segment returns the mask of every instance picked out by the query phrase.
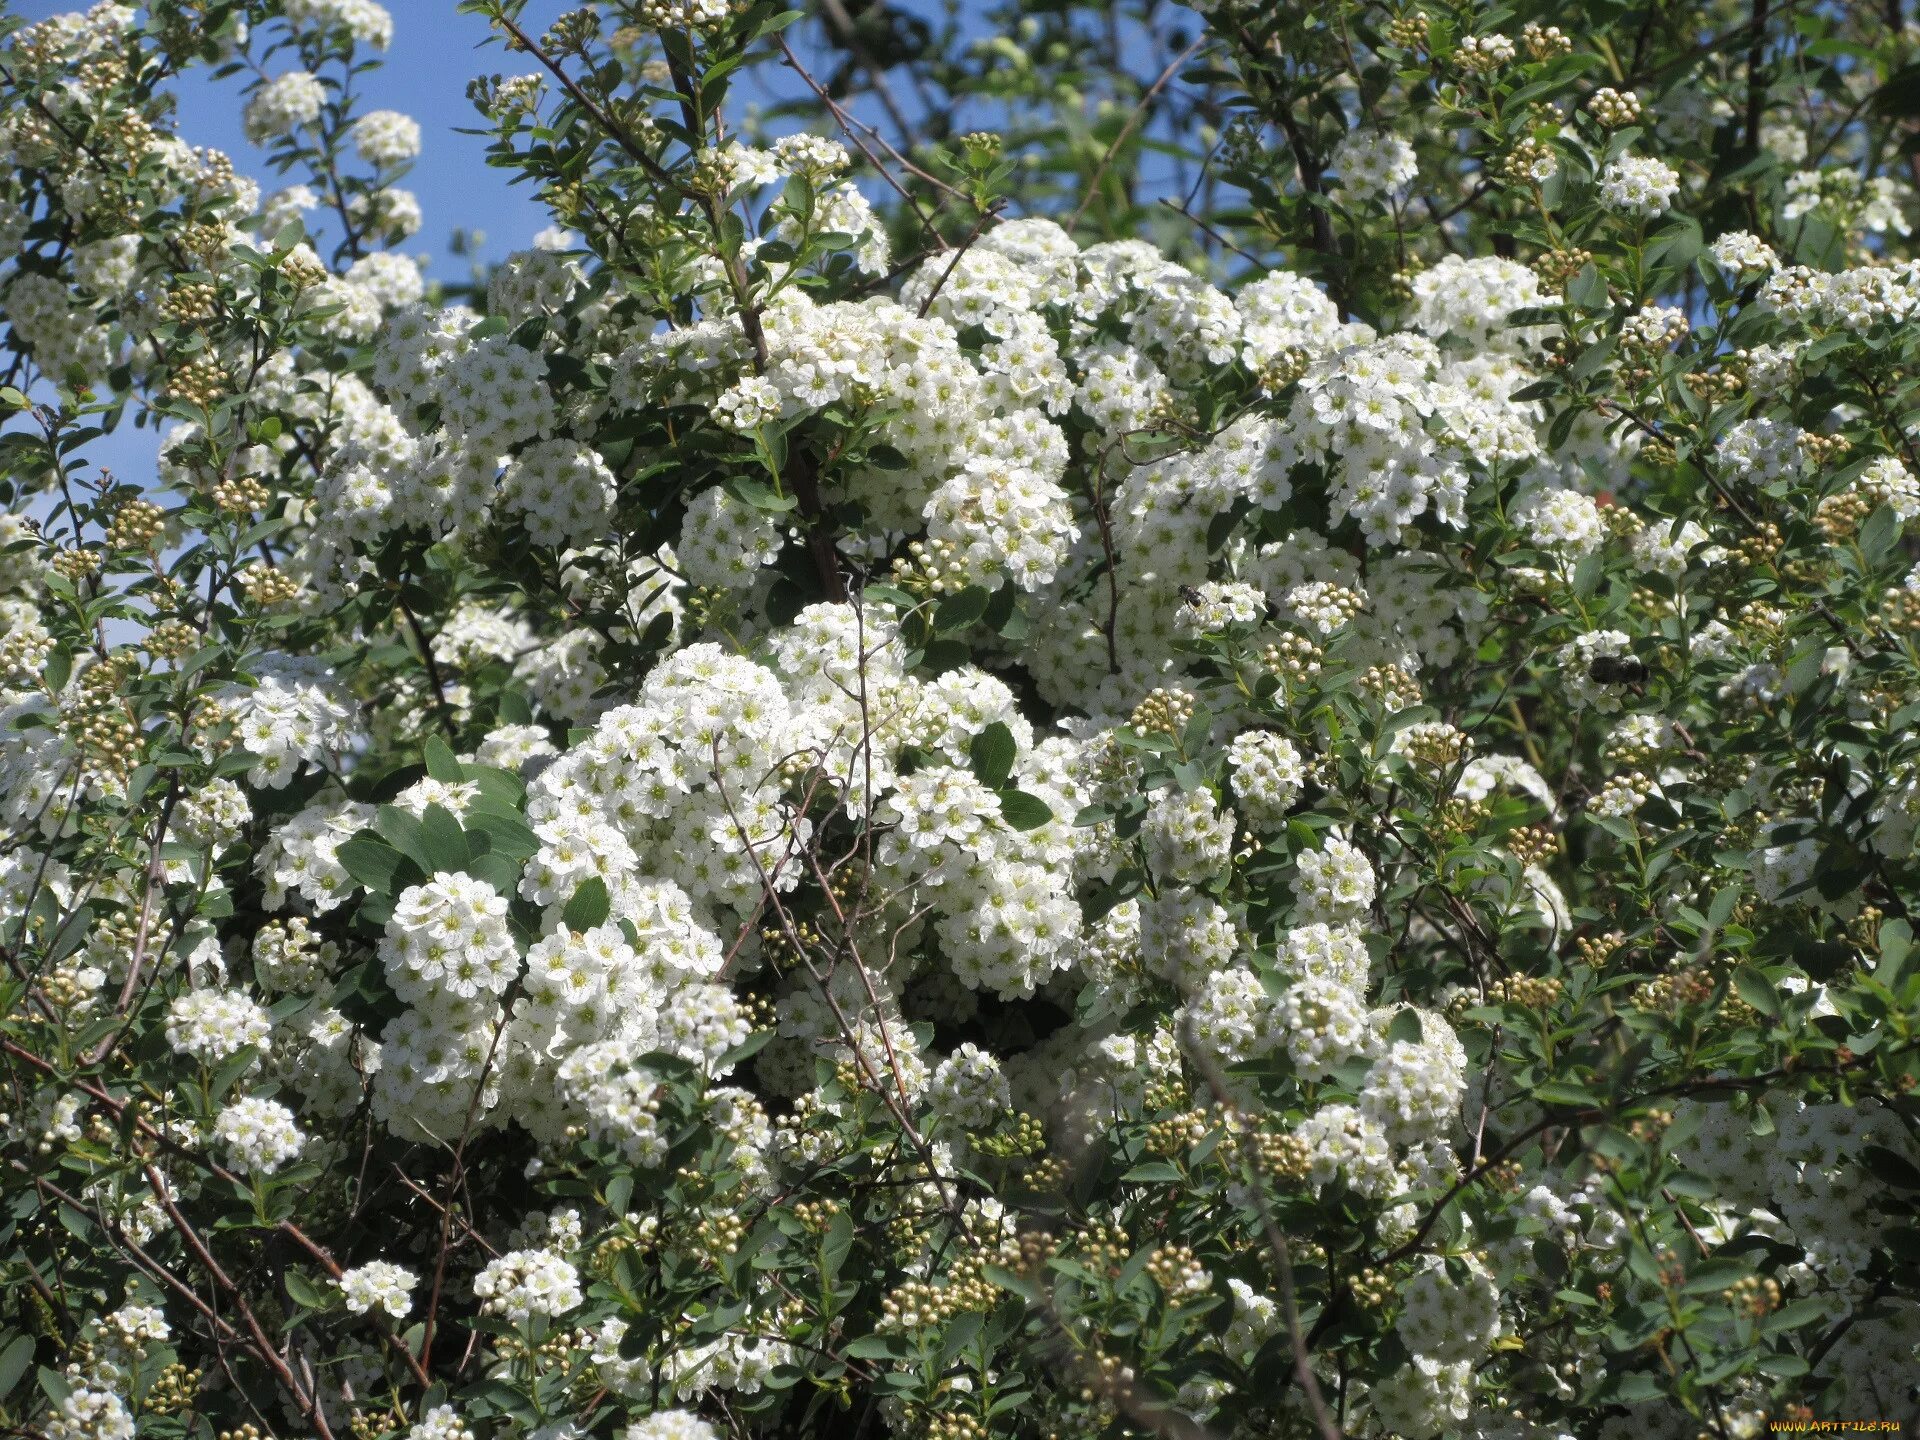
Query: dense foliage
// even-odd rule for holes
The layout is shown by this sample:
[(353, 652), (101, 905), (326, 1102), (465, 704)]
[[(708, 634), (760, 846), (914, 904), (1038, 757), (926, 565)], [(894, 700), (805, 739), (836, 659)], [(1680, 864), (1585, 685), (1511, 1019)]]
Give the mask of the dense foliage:
[[(1822, 1419), (1920, 1424), (1920, 970), (1908, 908), (1920, 898), (1920, 269), (1908, 243), (1920, 144), (1920, 33), (1891, 5), (1289, 6), (1006, 7), (987, 38), (869, 5), (609, 0), (531, 30), (515, 0), (401, 17), (502, 46), (470, 92), (498, 165), (538, 192), (556, 224), (466, 292), (430, 285), (402, 247), (423, 223), (404, 181), (421, 129), (357, 98), (393, 24), (373, 0), (104, 0), (85, 13), (0, 25), (0, 302), (6, 321), (0, 445), (0, 1420), (30, 1436), (973, 1440), (1745, 1436)], [(201, 65), (226, 78), (280, 189), (174, 131), (173, 83)], [(106, 431), (157, 432), (156, 473), (113, 476), (91, 459)], [(778, 66), (807, 97), (749, 117), (740, 93)], [(845, 63), (815, 77), (793, 42), (816, 32)]]

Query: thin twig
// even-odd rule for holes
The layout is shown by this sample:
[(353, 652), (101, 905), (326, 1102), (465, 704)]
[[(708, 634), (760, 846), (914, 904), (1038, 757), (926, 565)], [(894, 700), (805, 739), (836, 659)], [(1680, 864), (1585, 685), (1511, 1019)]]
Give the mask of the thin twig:
[(1146, 114), (1161, 91), (1184, 64), (1207, 43), (1211, 36), (1204, 31), (1197, 39), (1170, 62), (1141, 98), (1095, 167), (1085, 187), (1082, 198), (1066, 227), (1071, 232), (1077, 228), (1098, 191), (1105, 174), (1118, 152)]

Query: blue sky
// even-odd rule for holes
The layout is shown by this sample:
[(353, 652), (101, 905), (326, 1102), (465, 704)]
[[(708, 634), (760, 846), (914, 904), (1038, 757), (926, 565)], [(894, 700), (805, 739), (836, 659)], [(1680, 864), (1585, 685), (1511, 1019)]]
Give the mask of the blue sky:
[[(404, 184), (418, 195), (426, 218), (422, 231), (401, 249), (430, 256), (436, 278), (464, 279), (467, 262), (449, 253), (449, 238), (457, 226), (486, 232), (483, 258), (496, 261), (525, 243), (548, 222), (527, 187), (509, 187), (506, 173), (486, 165), (484, 137), (456, 133), (456, 127), (475, 127), (480, 120), (464, 95), (468, 80), (483, 73), (513, 73), (534, 67), (526, 57), (509, 55), (496, 46), (480, 47), (489, 32), (479, 17), (455, 15), (452, 0), (387, 0), (395, 21), (393, 42), (382, 68), (365, 79), (363, 109), (388, 108), (411, 114), (423, 127), (422, 155)], [(283, 183), (265, 164), (263, 152), (248, 144), (241, 131), (239, 77), (216, 83), (197, 70), (178, 84), (180, 134), (191, 143), (211, 145), (232, 155), (237, 168), (270, 190)], [(78, 7), (72, 0), (14, 0), (14, 10), (31, 20)], [(529, 6), (528, 23), (535, 28), (567, 6), (540, 0)]]
[[(422, 125), (422, 154), (403, 184), (417, 194), (425, 217), (422, 231), (400, 249), (429, 259), (428, 275), (451, 283), (467, 279), (476, 260), (496, 263), (551, 222), (528, 186), (509, 185), (509, 173), (485, 164), (486, 138), (457, 132), (481, 123), (464, 92), (475, 75), (523, 73), (537, 68), (534, 61), (488, 42), (489, 29), (479, 17), (455, 13), (454, 0), (384, 0), (394, 17), (394, 37), (381, 69), (362, 79), (360, 111), (385, 107), (409, 114)], [(268, 192), (301, 176), (277, 177), (241, 132), (241, 76), (213, 83), (201, 69), (178, 82), (178, 132), (188, 143), (218, 147)], [(92, 460), (137, 483), (152, 473), (154, 435), (127, 425), (92, 448)], [(742, 102), (771, 104), (807, 95), (801, 80), (780, 64), (768, 64), (735, 85)], [(938, 27), (951, 15), (968, 32), (969, 0), (890, 0), (896, 10), (924, 17)], [(785, 32), (793, 46), (817, 76), (835, 67), (813, 25), (802, 23)], [(529, 32), (538, 35), (554, 17), (571, 7), (565, 0), (531, 0), (521, 21)], [(85, 0), (12, 0), (13, 11), (29, 21), (82, 6)], [(456, 230), (481, 231), (485, 240), (467, 257), (453, 254), (450, 242)], [(851, 102), (855, 114), (892, 132), (870, 96)], [(999, 128), (994, 107), (976, 106), (966, 119), (975, 126)], [(915, 108), (910, 93), (902, 93), (909, 113)], [(276, 57), (275, 70), (288, 68), (288, 61)]]
[[(393, 42), (380, 69), (363, 79), (361, 109), (390, 108), (408, 113), (422, 125), (422, 153), (404, 184), (418, 195), (425, 218), (421, 232), (400, 248), (406, 254), (428, 256), (431, 277), (453, 282), (467, 279), (475, 257), (452, 254), (450, 240), (455, 229), (483, 232), (484, 240), (475, 253), (480, 260), (493, 263), (526, 244), (551, 221), (529, 187), (509, 185), (509, 172), (487, 166), (485, 137), (456, 133), (481, 123), (464, 92), (475, 75), (520, 73), (536, 68), (534, 61), (486, 42), (490, 31), (481, 18), (455, 14), (453, 0), (386, 0), (395, 20)], [(214, 83), (203, 70), (190, 73), (175, 88), (179, 103), (178, 132), (188, 143), (218, 147), (268, 192), (300, 176), (277, 177), (241, 132), (240, 76)], [(89, 448), (89, 459), (129, 481), (144, 482), (152, 472), (156, 435), (124, 421), (118, 431)], [(29, 21), (81, 7), (84, 0), (13, 0), (13, 11)], [(554, 16), (571, 7), (560, 0), (533, 0), (522, 21), (536, 36)], [(804, 26), (789, 32), (805, 55)], [(775, 76), (769, 67), (765, 80), (798, 85), (790, 76)]]
[[(363, 80), (361, 111), (386, 107), (409, 114), (422, 125), (422, 154), (403, 184), (418, 195), (426, 220), (420, 233), (400, 249), (431, 258), (430, 275), (443, 280), (465, 280), (472, 261), (452, 254), (448, 243), (456, 228), (483, 231), (482, 261), (500, 261), (550, 222), (527, 186), (509, 186), (508, 173), (485, 164), (486, 138), (456, 132), (482, 123), (464, 94), (469, 80), (483, 74), (515, 74), (538, 69), (536, 62), (487, 42), (490, 30), (479, 17), (454, 13), (454, 0), (384, 0), (394, 17), (394, 36), (383, 67)], [(240, 76), (214, 83), (199, 69), (178, 83), (179, 133), (190, 143), (223, 149), (268, 192), (300, 176), (276, 177), (265, 163), (264, 153), (246, 141), (240, 126)], [(740, 88), (742, 98), (769, 103), (807, 93), (784, 66), (768, 65)], [(537, 36), (554, 17), (573, 7), (562, 0), (531, 0), (521, 23)], [(83, 7), (85, 0), (12, 0), (12, 10), (29, 20)], [(892, 0), (895, 9), (938, 22), (947, 9), (942, 0)], [(798, 52), (810, 62), (820, 51), (811, 26), (803, 23), (786, 32)], [(863, 118), (882, 119), (869, 101), (852, 107)], [(833, 62), (823, 61), (815, 73), (825, 74)], [(957, 0), (956, 13), (966, 14), (965, 0)], [(290, 68), (287, 60), (277, 59), (274, 69)]]

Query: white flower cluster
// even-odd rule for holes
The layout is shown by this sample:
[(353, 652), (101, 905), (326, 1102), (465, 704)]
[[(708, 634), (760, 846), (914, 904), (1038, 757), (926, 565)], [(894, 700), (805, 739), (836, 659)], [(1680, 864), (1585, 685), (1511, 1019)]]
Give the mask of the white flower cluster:
[(1413, 327), (1434, 338), (1454, 336), (1476, 349), (1515, 349), (1530, 345), (1540, 333), (1538, 327), (1510, 326), (1504, 322), (1514, 310), (1546, 303), (1534, 272), (1523, 264), (1496, 257), (1468, 258), (1450, 254), (1412, 278), (1414, 308), (1410, 318)]
[(282, 13), (296, 26), (322, 30), (341, 29), (353, 41), (379, 49), (386, 49), (391, 42), (393, 26), (390, 12), (373, 0), (283, 0)]
[(1716, 238), (1709, 247), (1709, 252), (1716, 265), (1733, 276), (1754, 272), (1771, 272), (1779, 269), (1781, 263), (1777, 254), (1767, 243), (1747, 231), (1730, 231)]
[(1792, 423), (1765, 418), (1752, 418), (1738, 421), (1720, 438), (1714, 457), (1715, 468), (1723, 477), (1742, 485), (1759, 487), (1798, 477), (1808, 465), (1803, 432)]
[(997, 1058), (968, 1041), (935, 1068), (926, 1097), (933, 1110), (965, 1132), (983, 1131), (1011, 1107), (1011, 1091)]
[(1602, 200), (1610, 208), (1641, 219), (1657, 218), (1670, 207), (1679, 190), (1680, 176), (1675, 170), (1659, 159), (1643, 156), (1623, 155), (1608, 163), (1601, 175), (1599, 188)]
[(1785, 266), (1769, 277), (1761, 292), (1768, 303), (1787, 319), (1801, 324), (1865, 332), (1880, 322), (1904, 323), (1920, 310), (1920, 261), (1908, 259), (1884, 265), (1867, 265), (1836, 272), (1821, 271), (1802, 266)]
[(1256, 829), (1269, 830), (1279, 828), (1300, 794), (1306, 778), (1303, 760), (1292, 742), (1272, 731), (1247, 731), (1235, 737), (1228, 747), (1228, 759), (1233, 767), (1232, 790), (1248, 820)]
[(413, 159), (420, 153), (421, 133), (418, 123), (403, 113), (391, 110), (375, 110), (365, 114), (355, 123), (353, 133), (356, 150), (362, 160), (378, 168), (392, 167)]
[(1346, 839), (1330, 835), (1322, 847), (1299, 854), (1293, 887), (1299, 918), (1305, 923), (1339, 923), (1356, 918), (1372, 904), (1377, 883), (1372, 865), (1364, 853)]
[(1416, 153), (1407, 142), (1389, 133), (1372, 130), (1359, 130), (1349, 134), (1336, 145), (1331, 157), (1331, 166), (1339, 178), (1340, 189), (1354, 201), (1360, 202), (1402, 191), (1418, 176)]
[[(1227, 292), (1139, 240), (1084, 246), (1048, 219), (1009, 220), (908, 268), (897, 296), (828, 300), (846, 266), (888, 272), (888, 239), (839, 142), (798, 135), (691, 155), (690, 173), (753, 231), (727, 256), (687, 259), (688, 304), (637, 310), (583, 235), (549, 231), (495, 270), (479, 313), (431, 302), (420, 263), (374, 252), (335, 274), (304, 244), (281, 261), (312, 307), (311, 348), (252, 366), (246, 400), (266, 417), (221, 466), (215, 418), (168, 432), (159, 474), (182, 495), (265, 488), (299, 595), (274, 645), (393, 640), (351, 630), (410, 547), (485, 582), (405, 643), (430, 663), (393, 679), (271, 649), (218, 672), (213, 733), (181, 741), (226, 775), (181, 798), (152, 871), (232, 926), (184, 929), (157, 952), (172, 1073), (258, 1051), (261, 1063), (205, 1130), (219, 1163), (258, 1178), (334, 1148), (309, 1138), (369, 1114), (403, 1144), (518, 1126), (536, 1178), (570, 1149), (652, 1171), (680, 1151), (688, 1105), (732, 1148), (717, 1171), (764, 1198), (835, 1154), (869, 1087), (917, 1131), (904, 1202), (1004, 1258), (1016, 1217), (945, 1180), (1039, 1116), (1069, 1153), (1210, 1067), (1242, 1101), (1273, 1081), (1302, 1086), (1284, 1120), (1305, 1182), (1399, 1248), (1461, 1175), (1463, 1101), (1518, 1128), (1535, 1112), (1416, 998), (1437, 922), (1391, 923), (1408, 884), (1389, 821), (1346, 801), (1351, 705), (1403, 713), (1360, 757), (1396, 784), (1458, 773), (1451, 813), (1622, 819), (1693, 787), (1694, 732), (1663, 713), (1604, 722), (1596, 777), (1471, 751), (1461, 711), (1421, 687), (1486, 661), (1501, 599), (1557, 596), (1603, 552), (1629, 574), (1573, 619), (1541, 603), (1542, 720), (1654, 708), (1633, 654), (1643, 603), (1745, 714), (1786, 693), (1788, 601), (1710, 619), (1685, 592), (1729, 558), (1702, 521), (1632, 511), (1656, 466), (1610, 410), (1555, 424), (1556, 329), (1508, 319), (1558, 298), (1517, 260), (1451, 254), (1408, 275), (1401, 333), (1376, 334), (1305, 276), (1277, 271)], [(1594, 1195), (1557, 1176), (1503, 1201), (1520, 1232), (1435, 1228), (1380, 1312), (1409, 1363), (1352, 1387), (1355, 1424), (1406, 1436), (1510, 1432), (1473, 1408), (1477, 1372), (1517, 1324), (1502, 1288), (1542, 1243), (1570, 1251), (1608, 1226)], [(1681, 1155), (1730, 1202), (1702, 1223), (1803, 1245), (1789, 1279), (1806, 1293), (1866, 1295), (1880, 1195), (1846, 1193), (1865, 1147), (1912, 1150), (1893, 1113), (1779, 1100), (1682, 1106)], [(25, 519), (0, 519), (0, 817), (69, 858), (102, 797), (133, 811), (134, 781), (92, 753), (78, 685), (56, 694), (50, 544)], [(1758, 236), (1731, 231), (1708, 249), (1726, 282), (1760, 282), (1778, 341), (1724, 359), (1748, 387), (1708, 458), (1717, 480), (1784, 491), (1832, 450), (1765, 404), (1818, 379), (1809, 332), (1908, 324), (1920, 310), (1920, 267), (1880, 257), (1834, 274), (1789, 266)], [(3, 281), (9, 326), (48, 377), (152, 366), (158, 247), (101, 222), (114, 195), (74, 176), (74, 291), (31, 270)], [(633, 1354), (623, 1319), (594, 1317), (592, 1372), (636, 1407), (767, 1387), (799, 1355), (757, 1303), (725, 1334), (696, 1306)], [(92, 904), (85, 948), (56, 975), (90, 1024), (127, 970), (123, 929), (99, 917), (138, 898), (27, 850), (0, 858), (0, 924)], [(471, 1292), (485, 1312), (543, 1330), (587, 1304), (585, 1227), (578, 1215), (490, 1241)], [(1750, 887), (1757, 902), (1851, 917), (1856, 900), (1822, 896), (1804, 795), (1757, 800)], [(89, 1341), (104, 1358), (47, 1423), (52, 1435), (133, 1434), (132, 1388), (91, 1382), (167, 1326), (130, 1305)], [(1850, 233), (1904, 234), (1898, 190), (1836, 167), (1790, 180), (1785, 215), (1830, 214)], [(1370, 127), (1345, 135), (1330, 160), (1349, 219), (1420, 179), (1413, 145)], [(257, 85), (244, 124), (259, 143), (286, 141), (330, 114), (332, 84), (302, 70)], [(156, 166), (205, 191), (261, 238), (318, 207), (312, 187), (259, 195), (177, 155)], [(1545, 921), (1556, 947), (1577, 914), (1536, 864), (1472, 871), (1468, 900)], [(1619, 342), (1641, 376), (1696, 362), (1686, 310), (1652, 302), (1620, 317)], [(1662, 160), (1622, 154), (1603, 167), (1598, 199), (1633, 222), (1675, 205), (1682, 175)], [(385, 45), (391, 21), (369, 0), (285, 0), (303, 43)], [(1863, 1308), (1832, 1362), (1847, 1397), (1876, 1349), (1911, 1356), (1920, 1306)], [(406, 1319), (420, 1277), (377, 1258), (336, 1275), (350, 1314)], [(1275, 1301), (1232, 1279), (1233, 1317), (1205, 1342), (1250, 1367), (1283, 1328)], [(413, 120), (376, 110), (349, 132), (364, 163), (391, 172), (420, 153)], [(1847, 493), (1920, 518), (1920, 479), (1888, 456), (1859, 460)], [(709, 36), (745, 9), (734, 0), (643, 0), (641, 24)], [(424, 781), (383, 780), (444, 714), (472, 751)], [(1890, 857), (1911, 854), (1920, 787), (1906, 770), (1871, 820)], [(48, 1153), (88, 1138), (83, 1103), (35, 1103), (23, 1128)], [(418, 224), (410, 196), (387, 188), (346, 202), (378, 239)], [(687, 453), (661, 490), (632, 429), (666, 415)], [(1481, 33), (1436, 58), (1481, 77), (1515, 61), (1514, 40)], [(628, 1440), (714, 1440), (691, 1410), (632, 1418)], [(1213, 1292), (1214, 1275), (1192, 1258), (1154, 1272), (1166, 1298)], [(373, 1349), (343, 1354), (341, 1395), (382, 1394)], [(384, 889), (368, 878), (393, 848), (447, 854)], [(1322, 665), (1347, 695), (1312, 715), (1288, 710)], [(212, 862), (246, 844), (262, 884), (225, 890)], [(456, 1409), (430, 1408), (414, 1440), (472, 1440)], [(1510, 522), (1491, 557), (1468, 496)], [(653, 1190), (618, 1222), (661, 1235)], [(125, 41), (127, 20), (87, 24), (100, 54)], [(1531, 25), (1521, 39), (1536, 61), (1567, 38)], [(914, 1281), (938, 1279), (932, 1252), (904, 1258)], [(749, 1071), (741, 1056), (761, 1025), (776, 1033)], [(1598, 248), (1636, 223), (1573, 232)], [(1606, 91), (1605, 124), (1640, 102)], [(1858, 723), (1881, 701), (1852, 680)], [(693, 1233), (725, 1238), (718, 1204)], [(524, 78), (494, 108), (534, 103)]]
[(318, 763), (338, 758), (356, 739), (354, 718), (332, 669), (309, 657), (271, 653), (254, 660), (249, 668), (258, 682), (250, 688), (234, 687), (219, 697), (233, 719), (236, 740), (256, 760), (248, 775), (250, 785), (278, 788), (288, 783), (304, 761)]
[(483, 881), (461, 874), (449, 874), (406, 889), (396, 900), (380, 949), (389, 982), (400, 999), (416, 1006), (450, 998), (456, 1006), (480, 996), (502, 994), (520, 971), (520, 955), (506, 925), (507, 901)]
[(298, 128), (316, 123), (327, 101), (327, 91), (319, 78), (305, 71), (292, 71), (263, 83), (246, 107), (243, 124), (248, 139), (257, 145), (286, 136)]
[(266, 1051), (270, 1044), (272, 1022), (265, 1009), (243, 991), (198, 989), (183, 993), (169, 1005), (166, 1029), (168, 1041), (176, 1051), (208, 1065), (222, 1062), (250, 1045)]
[(412, 1311), (411, 1291), (418, 1285), (418, 1277), (405, 1268), (387, 1261), (376, 1260), (343, 1272), (338, 1281), (346, 1309), (355, 1314), (365, 1314), (376, 1309), (392, 1319), (401, 1319)]
[(213, 1137), (222, 1144), (235, 1168), (245, 1174), (272, 1174), (299, 1155), (307, 1143), (290, 1110), (276, 1101), (250, 1096), (229, 1103), (214, 1120)]
[(508, 1252), (489, 1261), (474, 1278), (473, 1291), (487, 1313), (499, 1314), (516, 1323), (524, 1323), (535, 1317), (556, 1318), (579, 1306), (584, 1299), (577, 1268), (551, 1249), (521, 1249)]
[(1514, 506), (1513, 517), (1534, 545), (1563, 560), (1577, 560), (1598, 550), (1606, 541), (1608, 532), (1597, 505), (1591, 497), (1576, 490), (1542, 486), (1528, 493)]
[(687, 1410), (659, 1411), (625, 1429), (623, 1440), (720, 1440), (719, 1433), (708, 1423)]

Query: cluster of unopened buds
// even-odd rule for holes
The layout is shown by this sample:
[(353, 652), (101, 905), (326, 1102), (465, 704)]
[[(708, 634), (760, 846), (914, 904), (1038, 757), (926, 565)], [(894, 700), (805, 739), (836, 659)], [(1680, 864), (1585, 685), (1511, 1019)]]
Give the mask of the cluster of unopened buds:
[(1396, 664), (1369, 667), (1362, 675), (1358, 683), (1360, 689), (1373, 696), (1391, 713), (1422, 703), (1424, 694), (1418, 680), (1404, 668)]
[(216, 506), (224, 512), (237, 515), (257, 513), (265, 508), (270, 500), (270, 491), (256, 478), (249, 475), (217, 481), (209, 494)]
[(1513, 185), (1527, 185), (1540, 184), (1552, 178), (1558, 167), (1557, 155), (1552, 146), (1542, 139), (1529, 137), (1518, 142), (1499, 162), (1499, 171), (1502, 179)]
[(1363, 1309), (1378, 1310), (1390, 1303), (1397, 1290), (1389, 1274), (1373, 1267), (1365, 1267), (1351, 1280), (1351, 1290), (1355, 1300)]
[(1504, 843), (1509, 852), (1525, 867), (1529, 868), (1541, 865), (1561, 852), (1563, 843), (1559, 835), (1545, 826), (1535, 825), (1518, 827), (1507, 833)]
[(1609, 87), (1603, 87), (1595, 91), (1589, 102), (1589, 110), (1597, 122), (1607, 129), (1616, 129), (1637, 123), (1643, 111), (1642, 103), (1632, 91), (1623, 92)]
[(910, 593), (937, 595), (953, 594), (965, 588), (968, 582), (965, 561), (958, 547), (948, 538), (936, 538), (928, 541), (915, 540), (908, 545), (906, 554), (896, 559), (893, 569), (893, 582)]
[(1429, 37), (1430, 26), (1427, 15), (1416, 11), (1392, 20), (1387, 27), (1386, 36), (1390, 43), (1403, 49), (1412, 50), (1424, 47)]
[(1015, 1116), (1003, 1133), (973, 1137), (972, 1146), (983, 1153), (1004, 1159), (1022, 1159), (1031, 1157), (1044, 1151), (1046, 1145), (1044, 1124), (1037, 1118), (1024, 1112)]
[(70, 582), (76, 583), (98, 572), (102, 564), (102, 557), (99, 551), (85, 547), (57, 551), (49, 563), (56, 572)]
[(1501, 977), (1487, 986), (1487, 997), (1490, 1002), (1512, 1004), (1529, 1010), (1545, 1010), (1557, 1003), (1564, 993), (1564, 982), (1556, 977), (1515, 976)]
[(1205, 1286), (1207, 1273), (1190, 1246), (1161, 1246), (1150, 1254), (1146, 1264), (1146, 1272), (1169, 1298), (1180, 1297)]
[(165, 527), (165, 515), (158, 506), (140, 498), (127, 498), (119, 504), (107, 528), (106, 540), (112, 549), (120, 551), (144, 551), (159, 537)]
[(292, 284), (301, 289), (310, 289), (328, 278), (326, 268), (308, 252), (297, 249), (288, 254), (280, 263), (280, 271)]
[(1455, 61), (1462, 70), (1470, 74), (1488, 74), (1512, 62), (1518, 52), (1511, 38), (1496, 34), (1472, 35), (1463, 38), (1454, 54)]
[(177, 323), (190, 324), (210, 317), (214, 315), (219, 293), (213, 285), (204, 283), (182, 283), (169, 290), (160, 303), (160, 309), (167, 318)]
[(1194, 710), (1194, 697), (1183, 691), (1167, 689), (1155, 689), (1133, 709), (1127, 724), (1141, 734), (1164, 734), (1177, 737), (1182, 733)]
[(284, 572), (269, 564), (257, 561), (250, 564), (239, 573), (238, 582), (250, 603), (263, 608), (290, 601), (299, 594), (299, 582)]
[(1594, 258), (1590, 251), (1576, 246), (1545, 251), (1530, 263), (1533, 271), (1550, 289), (1559, 290), (1570, 280), (1581, 272)]
[(1557, 26), (1542, 26), (1535, 22), (1528, 22), (1522, 29), (1522, 41), (1530, 58), (1539, 61), (1569, 54), (1573, 51), (1573, 41)]
[(179, 368), (168, 383), (168, 391), (175, 400), (210, 409), (215, 402), (231, 392), (231, 380), (224, 366), (215, 357), (203, 355), (190, 360)]

